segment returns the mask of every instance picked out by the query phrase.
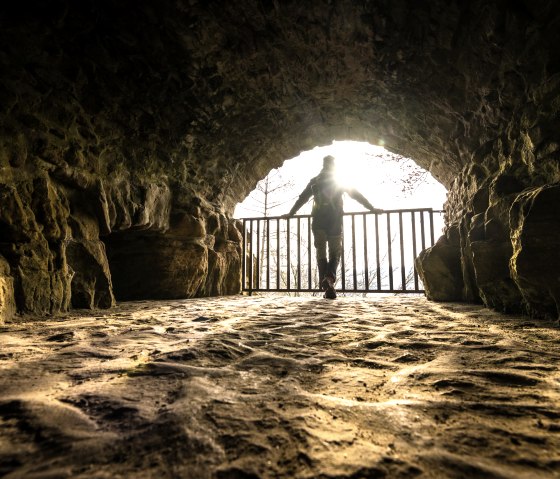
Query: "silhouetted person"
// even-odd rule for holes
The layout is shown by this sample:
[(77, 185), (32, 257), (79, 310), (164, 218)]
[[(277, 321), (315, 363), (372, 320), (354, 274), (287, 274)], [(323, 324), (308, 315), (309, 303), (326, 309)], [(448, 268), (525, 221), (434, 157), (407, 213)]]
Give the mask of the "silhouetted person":
[[(334, 157), (329, 155), (323, 158), (323, 167), (319, 174), (310, 181), (286, 216), (293, 216), (313, 195), (312, 222), (312, 228), (316, 253), (320, 285), (321, 289), (325, 291), (324, 298), (335, 299), (336, 295), (335, 287), (336, 275), (342, 252), (343, 200), (343, 194), (346, 193), (365, 207), (375, 213), (382, 213), (383, 210), (374, 208), (366, 198), (354, 188), (347, 188), (340, 185), (337, 181), (335, 173)], [(328, 245), (328, 258), (327, 255), (327, 243)]]

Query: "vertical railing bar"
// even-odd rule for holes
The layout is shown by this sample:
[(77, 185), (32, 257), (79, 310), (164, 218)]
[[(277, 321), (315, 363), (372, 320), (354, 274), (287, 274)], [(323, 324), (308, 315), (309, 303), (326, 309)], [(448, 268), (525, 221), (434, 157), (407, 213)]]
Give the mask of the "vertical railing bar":
[(421, 238), (422, 250), (425, 250), (426, 246), (425, 241), (425, 228), (424, 211), (420, 211), (420, 218), (421, 234)]
[(261, 220), (257, 220), (257, 238), (256, 236), (257, 243), (256, 248), (257, 246), (256, 257), (257, 283), (255, 289), (260, 290), (261, 288), (261, 271), (260, 252), (261, 248), (260, 247), (261, 241), (260, 228)]
[(433, 246), (435, 242), (434, 233), (434, 226), (433, 215), (433, 211), (431, 208), (429, 211), (430, 228), (431, 246)]
[(416, 247), (416, 222), (415, 218), (416, 212), (413, 211), (411, 219), (412, 235), (413, 260), (414, 283), (414, 289), (417, 291), (419, 288), (418, 273), (416, 267), (417, 248)]
[(368, 291), (369, 289), (369, 276), (368, 271), (369, 267), (368, 265), (367, 242), (367, 223), (366, 219), (367, 217), (365, 213), (362, 215), (363, 221), (364, 243), (364, 265), (365, 271), (364, 269), (365, 290)]
[(308, 285), (309, 289), (312, 289), (312, 254), (311, 227), (311, 218), (307, 216), (307, 223), (308, 245)]
[(345, 252), (344, 231), (344, 216), (342, 220), (341, 242), (341, 286), (340, 290), (344, 291), (346, 290), (345, 279)]
[(377, 286), (377, 290), (380, 291), (381, 289), (381, 275), (380, 254), (379, 231), (379, 225), (378, 218), (379, 218), (377, 214), (375, 214), (375, 224), (376, 258), (376, 266)]
[(267, 266), (266, 285), (266, 289), (269, 290), (270, 288), (270, 219), (266, 218), (266, 260)]
[(352, 214), (351, 218), (352, 218), (351, 224), (352, 226), (352, 251), (353, 273), (353, 289), (356, 290), (357, 288), (357, 280), (356, 257), (356, 252), (355, 229), (355, 214)]
[(290, 253), (290, 220), (291, 219), (287, 218), (286, 230), (287, 236), (287, 265), (286, 280), (287, 290), (290, 290), (290, 260), (291, 262)]
[(399, 231), (400, 247), (401, 271), (402, 290), (406, 292), (406, 279), (404, 259), (404, 253), (403, 220), (403, 213), (399, 211), (399, 225), (400, 233)]
[(253, 220), (251, 220), (250, 223), (250, 230), (249, 234), (250, 239), (249, 244), (249, 290), (250, 294), (252, 294), (253, 288)]
[(276, 223), (277, 230), (276, 232), (277, 246), (277, 250), (276, 252), (277, 256), (276, 260), (277, 264), (276, 269), (276, 285), (277, 289), (281, 289), (280, 278), (281, 265), (280, 256), (280, 218), (277, 218)]
[(297, 221), (297, 289), (300, 290), (301, 288), (301, 244), (300, 246), (301, 232), (300, 219), (298, 216)]
[(243, 235), (242, 254), (242, 290), (246, 290), (246, 285), (247, 287), (246, 280), (246, 245), (247, 241), (246, 228), (246, 221), (247, 220), (243, 219), (242, 226)]
[(389, 284), (390, 288), (389, 288), (392, 292), (393, 288), (393, 279), (392, 256), (392, 246), (390, 222), (390, 212), (388, 212), (387, 215), (387, 229), (388, 247), (388, 251), (389, 273)]

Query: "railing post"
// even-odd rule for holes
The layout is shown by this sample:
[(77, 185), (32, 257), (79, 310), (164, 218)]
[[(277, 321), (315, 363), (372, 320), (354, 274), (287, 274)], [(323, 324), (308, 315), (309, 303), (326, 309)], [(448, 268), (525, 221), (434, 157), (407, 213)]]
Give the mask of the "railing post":
[(433, 215), (433, 211), (431, 208), (429, 211), (430, 228), (431, 246), (433, 246), (435, 242), (434, 233), (434, 226)]
[(308, 288), (312, 290), (312, 256), (311, 252), (312, 248), (311, 229), (311, 219), (309, 216), (307, 219), (308, 245)]
[(280, 244), (280, 218), (276, 218), (276, 223), (277, 227), (276, 232), (277, 244), (276, 265), (277, 263), (276, 270), (276, 287), (279, 291), (281, 288), (281, 267)]
[(243, 236), (242, 253), (242, 289), (243, 291), (247, 289), (247, 276), (246, 278), (247, 271), (247, 267), (246, 263), (247, 259), (247, 250), (246, 252), (247, 237), (246, 224), (247, 220), (243, 218), (242, 227)]
[(390, 212), (387, 212), (387, 228), (388, 250), (389, 273), (389, 288), (392, 292), (394, 288), (393, 280), (393, 276), (392, 255), (392, 242), (391, 233), (390, 216)]
[(355, 214), (352, 214), (351, 216), (352, 222), (351, 220), (352, 230), (352, 257), (353, 265), (352, 263), (353, 269), (353, 290), (357, 290), (357, 279), (356, 256), (356, 249), (355, 226)]
[(298, 216), (297, 221), (297, 289), (300, 290), (301, 288), (301, 247), (300, 242), (301, 230), (300, 219)]
[(425, 240), (425, 224), (424, 215), (425, 211), (421, 209), (420, 213), (420, 217), (421, 235), (421, 239), (422, 249), (423, 251), (426, 247)]
[(377, 290), (380, 291), (381, 289), (381, 269), (380, 254), (379, 231), (379, 225), (378, 216), (376, 213), (375, 217), (375, 221), (376, 253), (376, 266), (377, 286)]
[(291, 264), (290, 257), (290, 239), (291, 241), (290, 234), (290, 218), (286, 218), (286, 224), (287, 246), (287, 262), (286, 281), (287, 289), (289, 292), (290, 288), (290, 268)]
[(266, 262), (267, 266), (266, 283), (266, 289), (269, 290), (270, 288), (270, 220), (268, 217), (265, 221), (266, 233)]
[[(342, 224), (341, 247), (341, 266), (340, 264), (341, 272), (341, 287), (339, 288), (341, 291), (345, 291), (346, 289), (345, 264), (345, 252), (344, 229), (345, 228), (344, 221), (344, 216), (343, 219)], [(319, 281), (321, 281), (321, 278), (319, 278)]]
[(249, 241), (249, 285), (248, 291), (249, 289), (249, 293), (251, 296), (253, 289), (253, 279), (254, 281), (253, 274), (253, 220), (250, 220)]
[(414, 287), (415, 291), (418, 291), (419, 287), (418, 277), (418, 273), (416, 269), (416, 259), (417, 255), (416, 240), (416, 223), (415, 216), (416, 212), (412, 211), (412, 224), (411, 222), (412, 229), (412, 238), (413, 260), (414, 282)]
[(256, 284), (254, 289), (259, 290), (261, 289), (261, 268), (260, 253), (261, 247), (260, 249), (261, 239), (260, 228), (261, 220), (257, 220), (256, 246)]
[(406, 277), (404, 261), (404, 248), (403, 225), (403, 213), (399, 211), (399, 231), (400, 249), (401, 271), (401, 286), (403, 291), (406, 291)]
[(368, 253), (367, 222), (367, 217), (365, 213), (362, 216), (363, 222), (364, 244), (364, 272), (365, 290), (368, 291), (369, 289), (369, 270), (368, 257)]

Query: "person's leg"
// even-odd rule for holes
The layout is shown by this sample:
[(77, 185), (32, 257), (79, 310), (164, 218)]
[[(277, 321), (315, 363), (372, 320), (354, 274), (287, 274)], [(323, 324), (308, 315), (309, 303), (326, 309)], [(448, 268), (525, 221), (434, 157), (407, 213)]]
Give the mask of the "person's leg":
[(331, 217), (327, 231), (328, 251), (328, 260), (327, 275), (331, 276), (334, 282), (336, 282), (337, 271), (340, 261), (342, 253), (342, 223), (343, 219), (342, 214), (338, 215), (334, 215)]
[(327, 272), (326, 274), (332, 277), (334, 282), (336, 282), (337, 272), (338, 266), (340, 262), (342, 251), (342, 238), (340, 234), (335, 236), (328, 236), (328, 255), (329, 259), (328, 261)]
[(328, 262), (326, 258), (322, 258), (317, 260), (318, 273), (320, 289), (323, 290), (326, 288), (324, 281), (324, 279), (327, 274), (328, 266)]
[(327, 254), (327, 234), (325, 230), (319, 229), (313, 229), (314, 239), (314, 244), (316, 251), (316, 255), (319, 278), (319, 282), (321, 289), (324, 289), (323, 284), (323, 280), (327, 272), (328, 265)]
[(337, 298), (335, 287), (337, 269), (340, 260), (342, 247), (341, 248), (342, 238), (342, 214), (339, 215), (335, 214), (330, 216), (326, 225), (326, 240), (328, 244), (328, 261), (326, 269), (326, 274), (322, 286), (325, 291), (324, 297), (330, 299), (335, 299)]

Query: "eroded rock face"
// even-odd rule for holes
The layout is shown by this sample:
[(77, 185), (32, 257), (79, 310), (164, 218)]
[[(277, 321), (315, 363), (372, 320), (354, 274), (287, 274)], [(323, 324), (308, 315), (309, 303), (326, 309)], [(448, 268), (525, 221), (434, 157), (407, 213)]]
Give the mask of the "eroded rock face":
[[(503, 165), (488, 158), (486, 168), (499, 168), (494, 172), (481, 170), (480, 166), (469, 166), (451, 187), (447, 206), (448, 236), (459, 237), (455, 242), (441, 241), (420, 255), (417, 265), (427, 285), (428, 296), (441, 301), (481, 301), (488, 306), (504, 312), (524, 312), (533, 316), (558, 318), (560, 314), (559, 302), (560, 270), (560, 189), (557, 177), (549, 177), (554, 181), (549, 184), (541, 180), (547, 176), (539, 169), (534, 168), (540, 175), (540, 182), (522, 165), (517, 165), (513, 171), (503, 172)], [(457, 255), (460, 259), (461, 277), (457, 279), (456, 286), (462, 289), (460, 296), (447, 282), (449, 276), (442, 273), (433, 274), (433, 264), (449, 263), (449, 255)], [(539, 182), (546, 183), (541, 186), (527, 186)]]
[[(170, 228), (162, 235), (148, 232), (131, 234), (126, 232), (113, 234), (105, 239), (115, 292), (118, 298), (127, 300), (147, 298), (187, 298), (201, 296), (234, 294), (241, 291), (241, 278), (240, 274), (242, 251), (238, 227), (233, 220), (228, 228), (229, 221), (222, 216), (211, 215), (205, 219), (200, 212), (195, 216), (183, 211), (175, 211), (172, 217)], [(219, 224), (213, 222), (217, 217)]]
[(447, 234), (440, 237), (434, 246), (423, 251), (419, 255), (416, 261), (418, 271), (423, 283), (428, 299), (436, 301), (459, 301), (463, 299), (463, 284), (461, 266), (460, 249), (458, 244), (454, 243), (452, 236), (448, 230)]
[(517, 197), (510, 211), (510, 223), (512, 231), (513, 254), (510, 261), (510, 267), (513, 279), (519, 288), (529, 312), (536, 315), (558, 317), (560, 310), (560, 186), (556, 184), (526, 190)]
[[(13, 284), (13, 298), (1, 304), (16, 303), (18, 311), (49, 314), (75, 307), (109, 307), (119, 298), (182, 297), (239, 292), (240, 282), (240, 234), (231, 219), (233, 209), (272, 168), (301, 151), (334, 140), (368, 140), (415, 159), (450, 190), (446, 213), (448, 232), (418, 263), (432, 298), (480, 301), (506, 311), (527, 309), (534, 314), (552, 314), (556, 293), (537, 294), (540, 274), (529, 266), (537, 249), (538, 222), (555, 232), (559, 216), (549, 215), (536, 220), (524, 206), (533, 192), (560, 182), (558, 117), (560, 54), (559, 4), (554, 1), (438, 1), (393, 0), (320, 2), (240, 2), (36, 1), (4, 2), (0, 8), (1, 69), (0, 96), (0, 253), (9, 265), (0, 276), (6, 284)], [(441, 278), (457, 278), (438, 293)], [(554, 277), (547, 269), (541, 276)]]
[(16, 307), (14, 299), (13, 279), (10, 273), (10, 267), (6, 260), (0, 256), (0, 325), (6, 320), (12, 319), (16, 311)]

